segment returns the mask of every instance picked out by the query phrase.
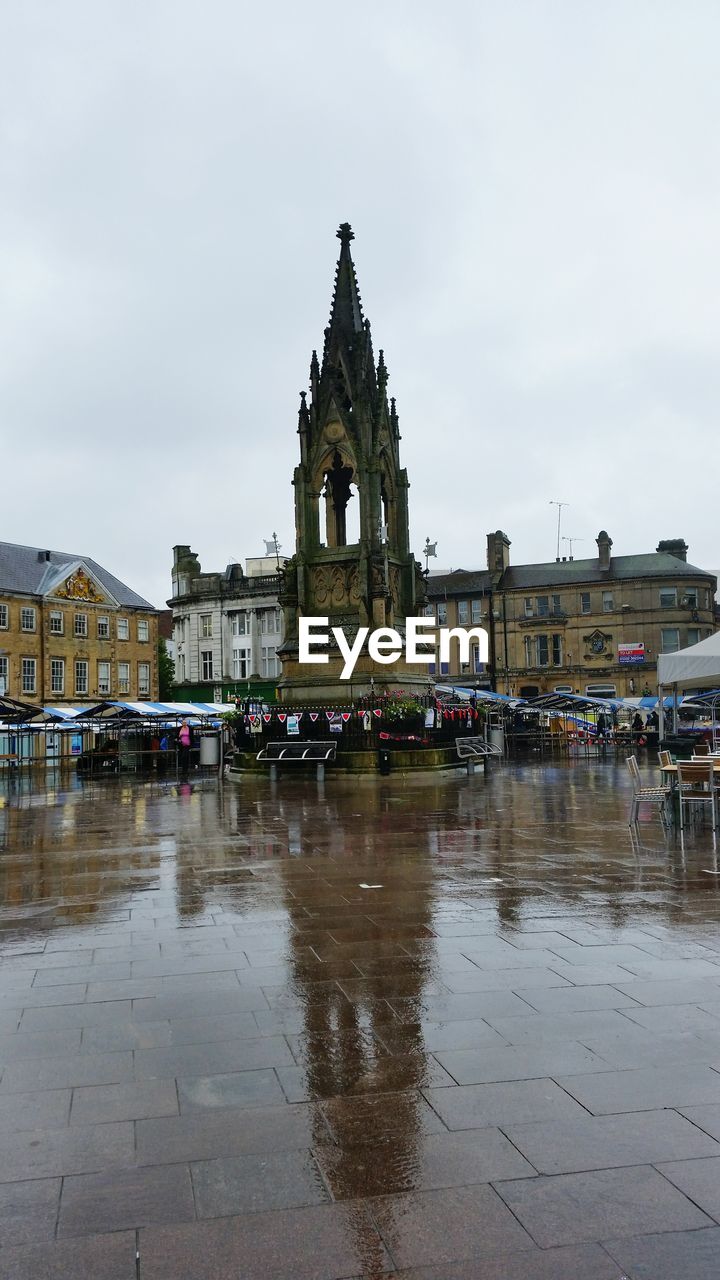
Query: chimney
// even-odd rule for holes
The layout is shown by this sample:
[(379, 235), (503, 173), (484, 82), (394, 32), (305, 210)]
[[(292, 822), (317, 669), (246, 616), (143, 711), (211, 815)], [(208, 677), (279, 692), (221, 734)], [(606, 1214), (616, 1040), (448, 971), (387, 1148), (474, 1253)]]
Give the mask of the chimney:
[(612, 541), (606, 530), (601, 530), (596, 540), (598, 548), (599, 561), (600, 569), (607, 571), (610, 567)]
[(509, 566), (510, 562), (509, 551), (511, 544), (510, 540), (504, 532), (498, 530), (487, 535), (487, 564), (493, 587), (497, 587), (505, 571)]
[(657, 552), (671, 555), (684, 562), (687, 562), (687, 558), (688, 546), (683, 538), (678, 539), (662, 540), (658, 543), (656, 550)]
[(40, 550), (38, 553), (38, 561), (41, 563), (49, 563), (51, 559), (51, 552), (48, 550)]

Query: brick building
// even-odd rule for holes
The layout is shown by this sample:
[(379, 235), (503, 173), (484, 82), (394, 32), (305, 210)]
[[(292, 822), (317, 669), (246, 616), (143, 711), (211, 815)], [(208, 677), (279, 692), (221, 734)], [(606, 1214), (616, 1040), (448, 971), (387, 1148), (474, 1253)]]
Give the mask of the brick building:
[(509, 559), (510, 540), (500, 530), (487, 536), (488, 569), (431, 576), (428, 580), (428, 615), (434, 616), (439, 626), (485, 626), (490, 636), (490, 660), (486, 669), (472, 652), (470, 662), (461, 667), (454, 645), (450, 662), (437, 671), (436, 678), (474, 683), (523, 697), (552, 691), (623, 697), (641, 693), (646, 686), (655, 692), (657, 656), (697, 643), (715, 631), (714, 597), (718, 578), (687, 561), (687, 546), (683, 539), (660, 541), (655, 552), (613, 557), (611, 537), (603, 530), (597, 537), (598, 557), (513, 566)]
[(106, 698), (132, 701), (158, 698), (157, 649), (157, 613), (153, 606), (89, 557), (0, 542), (0, 690), (15, 699), (42, 704), (87, 704)]

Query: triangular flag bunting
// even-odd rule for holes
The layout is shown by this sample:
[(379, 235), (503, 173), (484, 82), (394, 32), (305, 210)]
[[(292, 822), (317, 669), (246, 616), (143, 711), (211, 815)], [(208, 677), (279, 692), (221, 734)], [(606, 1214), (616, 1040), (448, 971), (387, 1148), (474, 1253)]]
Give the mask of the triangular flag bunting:
[(378, 718), (380, 718), (382, 714), (382, 710), (380, 709), (373, 709), (373, 715)]
[(342, 713), (342, 718), (343, 722), (347, 722), (349, 721), (351, 717), (351, 713), (347, 712), (348, 713)]
[(277, 713), (278, 720), (282, 723), (284, 723), (287, 717), (287, 713)]
[(310, 719), (313, 723), (317, 721), (319, 717), (319, 713), (315, 712), (309, 712)]
[(326, 711), (326, 715), (328, 720), (331, 721), (334, 717), (335, 713), (333, 711), (327, 710)]
[(265, 723), (270, 723), (270, 722), (272, 718), (272, 714), (270, 713), (263, 713), (263, 717), (262, 717)]

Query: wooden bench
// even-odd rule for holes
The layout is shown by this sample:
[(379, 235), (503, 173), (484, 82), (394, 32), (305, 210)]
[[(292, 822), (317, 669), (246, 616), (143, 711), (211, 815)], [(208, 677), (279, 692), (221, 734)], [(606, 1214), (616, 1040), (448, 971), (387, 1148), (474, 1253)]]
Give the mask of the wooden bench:
[(270, 778), (274, 781), (277, 777), (278, 764), (312, 764), (316, 766), (318, 781), (323, 780), (325, 765), (336, 760), (337, 742), (320, 740), (314, 741), (285, 741), (279, 742), (269, 742), (257, 754), (257, 762), (270, 765)]
[(472, 775), (476, 761), (482, 761), (485, 771), (487, 771), (487, 761), (491, 756), (502, 757), (502, 750), (496, 745), (488, 742), (480, 736), (471, 736), (456, 739), (456, 747), (458, 758), (465, 761), (468, 775)]

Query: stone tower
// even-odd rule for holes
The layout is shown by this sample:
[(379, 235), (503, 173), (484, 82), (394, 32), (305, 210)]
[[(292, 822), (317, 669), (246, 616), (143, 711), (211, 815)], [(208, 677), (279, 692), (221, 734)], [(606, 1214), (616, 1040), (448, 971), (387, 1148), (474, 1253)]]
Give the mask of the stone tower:
[(369, 321), (364, 318), (350, 246), (355, 235), (347, 222), (336, 232), (341, 244), (329, 324), (325, 330), (322, 362), (313, 351), (310, 367), (310, 393), (301, 392), (298, 425), (301, 458), (294, 474), (296, 529), (296, 552), (285, 568), (285, 589), (281, 598), (285, 612), (285, 642), (280, 652), (284, 671), (279, 685), (284, 702), (324, 700), (347, 702), (371, 690), (371, 676), (376, 689), (428, 689), (428, 666), (410, 668), (401, 660), (391, 666), (374, 664), (363, 650), (351, 683), (339, 681), (340, 657), (331, 651), (329, 665), (298, 665), (298, 618), (303, 615), (329, 617), (329, 627), (341, 626), (350, 642), (360, 626), (395, 628), (404, 637), (406, 617), (418, 614), (418, 604), (424, 597), (424, 578), (409, 548), (407, 472), (399, 465), (400, 431), (394, 400), (387, 397), (388, 372), (381, 350), (375, 362)]

